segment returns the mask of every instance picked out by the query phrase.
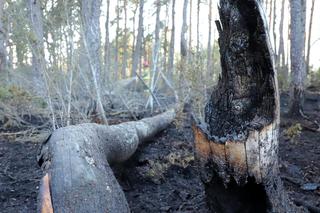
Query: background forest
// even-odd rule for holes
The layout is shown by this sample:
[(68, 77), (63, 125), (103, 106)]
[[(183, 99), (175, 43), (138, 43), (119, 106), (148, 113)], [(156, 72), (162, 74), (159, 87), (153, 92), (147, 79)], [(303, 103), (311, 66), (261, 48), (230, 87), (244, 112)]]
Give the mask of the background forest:
[[(0, 0), (0, 67), (1, 75), (0, 98), (0, 122), (10, 126), (30, 124), (32, 115), (41, 119), (50, 118), (51, 127), (55, 128), (78, 123), (92, 121), (107, 123), (110, 116), (115, 113), (123, 113), (135, 118), (142, 112), (153, 111), (157, 108), (162, 110), (174, 103), (190, 103), (201, 118), (204, 103), (216, 82), (220, 72), (220, 59), (217, 41), (218, 33), (214, 22), (218, 16), (216, 0), (176, 0), (168, 1), (164, 0), (146, 1), (141, 0), (93, 1), (84, 0), (80, 1), (30, 0)], [(320, 81), (319, 59), (316, 58), (315, 50), (318, 39), (312, 24), (316, 1), (312, 0), (306, 1), (304, 6), (296, 8), (287, 1), (268, 0), (263, 2), (270, 31), (270, 39), (273, 46), (275, 65), (278, 71), (280, 90), (288, 90), (290, 85), (298, 85), (303, 88), (311, 86), (319, 87)], [(302, 20), (288, 18), (289, 11), (301, 13)], [(297, 67), (297, 71), (291, 71)]]
[[(93, 144), (102, 141), (111, 146), (118, 136), (127, 139), (127, 131), (137, 130), (135, 121), (175, 108), (176, 114), (171, 111), (163, 113), (173, 119), (154, 119), (158, 121), (166, 120), (167, 129), (158, 128), (159, 134), (143, 144), (133, 146), (136, 152), (133, 156), (124, 157), (120, 154), (114, 154), (121, 158), (131, 158), (127, 161), (107, 168), (111, 171), (111, 179), (119, 182), (121, 190), (132, 212), (209, 212), (206, 191), (195, 155), (197, 147), (197, 130), (193, 124), (194, 118), (206, 119), (214, 106), (209, 104), (216, 100), (221, 108), (214, 120), (205, 120), (217, 131), (236, 124), (237, 128), (248, 127), (248, 121), (255, 125), (272, 118), (273, 122), (278, 123), (278, 94), (272, 89), (277, 87), (264, 32), (268, 32), (274, 66), (277, 71), (280, 100), (280, 125), (275, 125), (275, 134), (267, 135), (265, 144), (276, 143), (271, 156), (257, 146), (254, 153), (263, 154), (275, 162), (279, 159), (279, 174), (273, 175), (284, 183), (285, 191), (296, 205), (303, 206), (311, 212), (320, 212), (320, 148), (319, 144), (320, 124), (320, 57), (317, 52), (320, 47), (320, 22), (316, 15), (320, 10), (320, 2), (315, 0), (260, 0), (265, 17), (266, 29), (262, 29), (260, 15), (252, 15), (257, 8), (253, 1), (211, 0), (0, 0), (0, 212), (36, 212), (40, 181), (43, 175), (37, 163), (45, 166), (46, 148), (38, 149), (51, 143), (47, 135), (59, 131), (70, 147), (80, 138)], [(234, 105), (222, 101), (226, 90), (232, 98), (236, 90), (253, 91), (246, 100), (239, 92), (240, 102), (235, 101), (235, 111), (243, 109), (250, 100), (259, 100), (258, 106), (269, 112), (261, 116), (255, 108), (244, 111), (241, 122), (229, 122), (227, 115)], [(229, 14), (218, 15), (219, 1), (222, 6), (232, 2), (234, 17), (245, 17), (235, 21), (231, 27), (236, 33), (225, 33), (218, 17), (230, 18)], [(245, 76), (254, 80), (244, 81), (231, 75), (221, 79), (222, 68), (220, 63), (225, 64), (227, 60), (235, 63), (235, 71), (245, 70)], [(86, 125), (111, 129), (124, 122), (128, 127), (109, 135), (81, 129)], [(235, 51), (238, 59), (243, 52), (237, 52), (237, 48), (246, 48), (251, 44), (249, 53), (244, 58), (255, 58), (258, 63), (250, 65), (230, 59)], [(73, 125), (91, 123), (77, 126), (78, 130), (71, 139), (66, 136)], [(93, 160), (85, 151), (86, 161), (90, 166)], [(253, 13), (242, 14), (243, 5)], [(227, 90), (230, 78), (235, 90)], [(259, 133), (255, 142), (262, 141), (264, 137)], [(53, 156), (57, 159), (62, 159), (69, 154)], [(86, 168), (76, 162), (74, 168)], [(66, 159), (61, 165), (69, 165)], [(114, 200), (121, 202), (116, 196), (112, 196)], [(229, 202), (221, 202), (233, 208)], [(217, 120), (226, 126), (216, 124)], [(77, 154), (77, 149), (69, 148)], [(64, 169), (73, 175), (72, 170)], [(220, 88), (216, 87), (220, 79)], [(65, 191), (62, 184), (58, 183), (61, 188)]]

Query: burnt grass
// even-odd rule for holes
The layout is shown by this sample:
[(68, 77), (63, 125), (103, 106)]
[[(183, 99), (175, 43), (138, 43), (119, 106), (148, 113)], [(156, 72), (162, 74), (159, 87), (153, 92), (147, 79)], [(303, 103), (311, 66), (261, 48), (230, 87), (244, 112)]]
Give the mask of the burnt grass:
[[(132, 158), (123, 164), (113, 166), (115, 174), (125, 193), (132, 212), (209, 212), (206, 204), (204, 190), (193, 158), (193, 136), (189, 116), (185, 115), (183, 119), (178, 120), (152, 140), (141, 146)], [(320, 183), (320, 133), (312, 131), (313, 124), (304, 120), (298, 120), (285, 116), (289, 96), (284, 92), (281, 96), (281, 121), (280, 148), (279, 152), (281, 176), (292, 200), (301, 201), (314, 207), (320, 208), (320, 189), (307, 191), (300, 187), (307, 183)], [(0, 137), (0, 213), (19, 212), (36, 212), (36, 202), (39, 182), (42, 174), (36, 163), (36, 155), (39, 144), (30, 141), (18, 142), (13, 138)], [(320, 95), (315, 93), (308, 93), (305, 102), (305, 114), (320, 123)], [(286, 137), (285, 130), (297, 123), (312, 128), (302, 128), (301, 134), (293, 138)]]

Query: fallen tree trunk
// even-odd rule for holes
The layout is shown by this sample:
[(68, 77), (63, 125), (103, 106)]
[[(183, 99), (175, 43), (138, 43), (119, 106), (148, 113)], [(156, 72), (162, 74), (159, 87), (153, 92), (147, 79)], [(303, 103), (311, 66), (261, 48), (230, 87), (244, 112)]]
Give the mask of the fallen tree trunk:
[[(110, 212), (130, 212), (129, 207), (124, 194), (113, 173), (109, 165), (116, 162), (121, 162), (127, 160), (136, 150), (139, 144), (154, 136), (155, 134), (164, 129), (172, 122), (175, 116), (175, 111), (169, 111), (154, 117), (143, 119), (139, 121), (123, 123), (118, 125), (111, 126), (107, 126), (95, 124), (84, 124), (62, 128), (54, 131), (47, 141), (43, 144), (38, 157), (38, 163), (48, 174), (41, 183), (39, 210), (41, 212), (74, 212), (78, 213), (85, 212), (97, 212), (101, 213)], [(48, 191), (50, 191), (52, 211), (47, 211), (48, 207)]]
[(202, 179), (205, 185), (207, 199), (209, 206), (213, 212), (281, 212), (285, 213), (302, 211), (290, 202), (281, 182), (278, 166), (279, 102), (276, 73), (274, 67), (268, 35), (264, 18), (259, 0), (247, 0), (243, 1), (231, 0), (220, 0), (219, 8), (220, 20), (216, 22), (220, 34), (219, 43), (220, 48), (222, 72), (216, 89), (213, 93), (205, 109), (205, 122), (194, 126), (196, 156)]

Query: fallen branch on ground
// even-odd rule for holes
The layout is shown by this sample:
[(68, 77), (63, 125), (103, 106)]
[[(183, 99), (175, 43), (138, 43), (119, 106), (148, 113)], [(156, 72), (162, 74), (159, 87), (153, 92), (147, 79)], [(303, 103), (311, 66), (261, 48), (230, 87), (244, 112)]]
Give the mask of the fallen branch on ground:
[[(125, 196), (112, 171), (109, 164), (125, 161), (136, 151), (138, 145), (152, 137), (159, 132), (167, 127), (173, 120), (176, 113), (172, 110), (150, 118), (146, 118), (139, 121), (123, 123), (118, 125), (108, 126), (93, 124), (83, 124), (75, 126), (70, 126), (56, 130), (52, 134), (42, 146), (38, 158), (38, 163), (48, 174), (50, 190), (43, 190), (44, 184), (41, 185), (40, 192), (50, 191), (52, 206), (54, 212), (75, 212), (79, 213), (84, 212), (130, 212)], [(46, 193), (40, 194), (39, 210), (41, 211), (42, 207), (47, 204), (41, 201), (41, 197), (47, 196)]]

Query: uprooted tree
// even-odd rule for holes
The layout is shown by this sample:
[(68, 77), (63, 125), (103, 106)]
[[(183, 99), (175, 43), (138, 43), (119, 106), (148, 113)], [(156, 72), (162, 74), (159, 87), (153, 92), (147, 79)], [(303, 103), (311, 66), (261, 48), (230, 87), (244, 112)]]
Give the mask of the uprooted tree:
[(220, 0), (219, 10), (220, 20), (216, 22), (220, 35), (219, 41), (222, 71), (218, 84), (205, 108), (205, 121), (194, 125), (196, 157), (202, 179), (205, 185), (207, 200), (210, 208), (215, 212), (295, 212), (303, 211), (292, 204), (289, 200), (279, 176), (278, 159), (279, 107), (279, 100), (276, 75), (273, 63), (271, 50), (265, 22), (259, 0)]
[(74, 212), (78, 213), (85, 212), (130, 212), (129, 207), (124, 194), (113, 173), (109, 165), (116, 162), (121, 162), (129, 158), (136, 150), (139, 144), (150, 138), (160, 131), (167, 127), (173, 120), (175, 116), (175, 112), (171, 110), (156, 116), (138, 121), (109, 126), (94, 124), (84, 124), (62, 128), (53, 132), (46, 142), (43, 143), (38, 158), (38, 163), (47, 174), (43, 177), (40, 187), (38, 211), (43, 213), (58, 212)]

